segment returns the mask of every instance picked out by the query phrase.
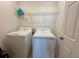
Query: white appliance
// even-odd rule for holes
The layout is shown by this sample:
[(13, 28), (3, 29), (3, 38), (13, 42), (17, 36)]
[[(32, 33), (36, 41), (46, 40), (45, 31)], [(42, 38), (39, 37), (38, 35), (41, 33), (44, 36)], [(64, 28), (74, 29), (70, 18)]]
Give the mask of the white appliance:
[(18, 31), (9, 33), (8, 32), (6, 41), (7, 45), (7, 49), (10, 56), (10, 57), (19, 58), (21, 57), (22, 58), (28, 57), (31, 52), (31, 48), (32, 44), (31, 45), (32, 41), (31, 42), (32, 38), (32, 28), (28, 27), (21, 27)]
[(52, 34), (51, 30), (48, 28), (37, 28), (37, 29), (34, 35), (33, 36), (32, 41), (33, 39), (32, 43), (33, 47), (33, 51), (32, 56), (34, 58), (53, 58), (54, 56), (55, 49), (56, 37), (55, 38), (54, 34)]

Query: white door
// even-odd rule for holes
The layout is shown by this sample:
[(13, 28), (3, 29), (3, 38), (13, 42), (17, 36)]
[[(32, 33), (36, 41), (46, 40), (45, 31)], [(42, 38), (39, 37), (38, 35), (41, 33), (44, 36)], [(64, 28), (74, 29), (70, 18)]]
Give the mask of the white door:
[(62, 52), (59, 53), (61, 54), (60, 57), (65, 57), (63, 58), (67, 57), (65, 58), (74, 57), (79, 57), (79, 2), (67, 2), (66, 4), (66, 8), (65, 11), (66, 9), (65, 14), (65, 19), (64, 23), (65, 21), (64, 25), (65, 23), (64, 28), (64, 33), (62, 43), (63, 43), (62, 47), (63, 45), (62, 49)]

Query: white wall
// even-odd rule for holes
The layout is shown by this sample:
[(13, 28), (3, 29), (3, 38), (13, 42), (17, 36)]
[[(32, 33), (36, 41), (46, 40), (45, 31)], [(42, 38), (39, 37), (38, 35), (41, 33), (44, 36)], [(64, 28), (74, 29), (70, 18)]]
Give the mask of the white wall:
[(55, 31), (58, 36), (62, 36), (63, 35), (64, 27), (63, 28), (64, 19), (65, 7), (65, 1), (62, 1), (58, 2), (57, 8), (58, 12), (59, 12), (57, 16), (56, 23)]
[[(48, 2), (50, 1), (45, 2), (41, 1), (43, 2), (39, 2), (35, 1), (37, 2), (19, 2), (19, 7), (23, 8), (25, 12), (25, 14), (24, 18), (22, 17), (20, 18), (20, 22), (21, 26), (30, 26), (34, 28), (39, 27), (52, 27), (53, 28), (54, 27), (56, 14), (51, 13), (51, 12), (55, 12), (53, 13), (57, 12), (57, 2)], [(28, 13), (34, 14), (32, 15), (28, 15)], [(44, 16), (44, 12), (47, 14), (46, 16), (45, 14)], [(48, 15), (49, 14), (53, 14), (52, 15)]]
[(7, 1), (9, 2), (5, 1), (6, 2), (2, 1), (4, 2), (0, 2), (0, 47), (4, 48), (3, 47), (3, 42), (5, 38), (7, 33), (13, 31), (15, 31), (18, 27), (19, 23), (18, 25), (18, 19), (16, 15), (16, 12), (17, 2), (13, 2)]
[[(23, 1), (19, 2), (19, 7), (24, 7), (22, 8), (26, 11), (24, 12), (49, 12), (56, 11), (56, 2), (52, 2), (46, 1), (48, 2), (44, 1), (46, 2), (41, 1), (37, 2), (39, 1), (29, 1), (31, 2), (26, 1), (22, 2)], [(52, 8), (51, 9), (51, 7), (52, 7)]]

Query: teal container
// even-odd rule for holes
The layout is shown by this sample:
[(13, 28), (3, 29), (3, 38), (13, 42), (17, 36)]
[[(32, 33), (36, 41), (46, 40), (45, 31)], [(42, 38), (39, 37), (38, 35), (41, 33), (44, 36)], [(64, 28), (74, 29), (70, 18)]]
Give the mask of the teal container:
[(24, 14), (24, 10), (23, 12), (22, 8), (18, 8), (17, 10), (17, 14), (20, 16), (23, 16)]

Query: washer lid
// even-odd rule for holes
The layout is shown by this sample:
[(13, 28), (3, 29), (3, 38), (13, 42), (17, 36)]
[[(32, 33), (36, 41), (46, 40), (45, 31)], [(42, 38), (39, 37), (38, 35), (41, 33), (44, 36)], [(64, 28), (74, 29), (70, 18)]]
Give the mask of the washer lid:
[(25, 36), (31, 32), (29, 31), (17, 31), (9, 33), (8, 32), (7, 36)]
[(37, 31), (33, 36), (33, 38), (56, 38), (55, 35), (50, 32), (43, 32)]

